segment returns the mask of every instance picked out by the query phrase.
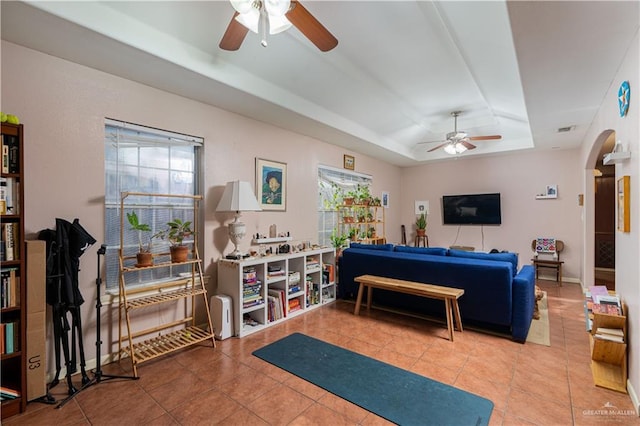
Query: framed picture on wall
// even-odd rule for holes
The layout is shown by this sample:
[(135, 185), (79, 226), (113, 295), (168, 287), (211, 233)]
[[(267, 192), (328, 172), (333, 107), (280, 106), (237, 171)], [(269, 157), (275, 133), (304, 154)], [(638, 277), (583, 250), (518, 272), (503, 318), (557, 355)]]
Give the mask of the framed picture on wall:
[(381, 200), (381, 204), (384, 208), (388, 208), (389, 206), (389, 192), (384, 191), (381, 195), (382, 195)]
[(257, 198), (262, 209), (268, 211), (286, 211), (287, 185), (287, 167), (286, 163), (279, 162), (258, 158), (256, 158), (256, 184)]
[(355, 170), (355, 160), (354, 156), (348, 155), (345, 154), (343, 160), (343, 167), (346, 169), (351, 170)]
[(630, 232), (630, 176), (624, 176), (617, 180), (617, 206), (618, 208), (617, 225), (618, 230), (622, 232)]
[(423, 213), (428, 216), (429, 210), (429, 202), (425, 200), (426, 201), (415, 201), (415, 209), (414, 211), (415, 215), (419, 215)]

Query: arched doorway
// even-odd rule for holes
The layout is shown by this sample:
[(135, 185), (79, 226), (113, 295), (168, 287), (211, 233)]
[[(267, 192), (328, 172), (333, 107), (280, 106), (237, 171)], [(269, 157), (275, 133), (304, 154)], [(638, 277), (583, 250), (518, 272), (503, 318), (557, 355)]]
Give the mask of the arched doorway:
[[(605, 285), (609, 290), (615, 290), (615, 204), (616, 200), (615, 189), (615, 165), (603, 165), (603, 156), (613, 150), (615, 143), (615, 131), (607, 131), (600, 135), (596, 144), (602, 140), (593, 168), (594, 182), (594, 209), (593, 213), (594, 223), (594, 255), (593, 259), (594, 273), (594, 285)], [(595, 145), (594, 151), (599, 148)]]

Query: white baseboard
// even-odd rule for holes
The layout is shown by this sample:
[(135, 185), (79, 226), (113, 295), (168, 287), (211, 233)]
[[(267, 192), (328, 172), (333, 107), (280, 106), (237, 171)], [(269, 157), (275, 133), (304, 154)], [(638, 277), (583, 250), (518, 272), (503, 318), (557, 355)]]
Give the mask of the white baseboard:
[(638, 399), (638, 395), (632, 385), (630, 380), (627, 380), (627, 390), (632, 401), (634, 409), (635, 409), (637, 415), (640, 417), (640, 400)]
[[(85, 369), (90, 378), (93, 378), (92, 372), (97, 366), (96, 359), (94, 358), (89, 360), (85, 360), (86, 365)], [(101, 365), (105, 365), (113, 362), (117, 360), (117, 353), (112, 354), (108, 354), (101, 357), (102, 361)], [(66, 385), (65, 381), (66, 373), (66, 367), (62, 366), (58, 379), (60, 383), (58, 386), (62, 385)], [(50, 383), (54, 379), (55, 375), (55, 370), (47, 373), (47, 383)], [(78, 364), (77, 372), (72, 375), (72, 377), (82, 373)], [(60, 362), (65, 362), (62, 358)]]

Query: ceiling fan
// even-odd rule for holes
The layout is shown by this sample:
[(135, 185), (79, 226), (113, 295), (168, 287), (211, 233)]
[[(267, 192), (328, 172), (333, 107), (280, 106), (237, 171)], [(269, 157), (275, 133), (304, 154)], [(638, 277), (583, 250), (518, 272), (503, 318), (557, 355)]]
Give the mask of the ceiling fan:
[[(446, 134), (446, 141), (427, 151), (431, 152), (444, 147), (445, 152), (453, 155), (462, 153), (467, 150), (475, 149), (477, 147), (469, 142), (471, 141), (488, 140), (498, 140), (502, 138), (502, 135), (475, 136), (469, 136), (466, 132), (457, 130), (457, 118), (463, 112), (459, 111), (454, 111), (450, 114), (454, 117), (454, 131)], [(423, 142), (419, 144), (430, 143), (432, 142)]]
[(232, 51), (238, 50), (249, 30), (260, 34), (262, 46), (267, 47), (267, 33), (276, 34), (288, 29), (293, 25), (323, 52), (331, 50), (338, 44), (338, 40), (298, 1), (294, 0), (229, 0), (236, 11), (233, 16), (219, 45), (220, 49)]

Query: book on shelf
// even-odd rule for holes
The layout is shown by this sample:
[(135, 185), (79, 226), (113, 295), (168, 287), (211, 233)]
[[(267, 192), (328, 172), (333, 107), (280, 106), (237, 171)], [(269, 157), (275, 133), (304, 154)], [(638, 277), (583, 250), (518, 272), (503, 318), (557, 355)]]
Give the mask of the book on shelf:
[(606, 334), (615, 336), (624, 337), (624, 333), (623, 329), (619, 328), (598, 327), (596, 331), (596, 333), (601, 334)]
[(5, 135), (2, 135), (2, 173), (9, 173), (9, 148), (7, 144), (5, 142)]
[(589, 293), (591, 297), (603, 295), (605, 296), (609, 294), (608, 291), (607, 287), (602, 285), (595, 285), (589, 287)]
[(591, 308), (591, 312), (595, 313), (611, 315), (622, 316), (622, 311), (619, 305), (604, 303), (593, 303)]
[(18, 205), (19, 183), (14, 177), (0, 177), (0, 213), (9, 215), (18, 214), (19, 212)]
[(624, 343), (624, 337), (603, 333), (599, 333), (597, 331), (594, 337), (601, 340), (614, 341), (612, 342)]
[[(7, 169), (8, 171), (4, 173), (19, 173), (19, 141), (17, 137), (12, 135), (3, 135), (3, 158), (4, 156), (5, 150), (4, 146), (7, 146)], [(4, 168), (4, 157), (3, 159), (3, 170)]]
[(11, 322), (3, 323), (4, 327), (4, 346), (5, 352), (3, 353), (9, 354), (13, 353), (19, 350), (19, 343), (18, 338), (19, 328), (19, 324), (17, 321)]
[(288, 309), (290, 313), (293, 312), (300, 310), (302, 308), (300, 304), (300, 300), (297, 298), (295, 298), (288, 301)]
[(14, 399), (20, 396), (20, 392), (18, 390), (4, 386), (0, 386), (0, 394), (3, 398), (10, 399)]
[(323, 264), (323, 270), (326, 274), (326, 276), (327, 284), (335, 281), (335, 269), (333, 264)]
[(0, 307), (5, 308), (14, 307), (19, 305), (20, 295), (19, 286), (20, 282), (20, 278), (17, 274), (17, 268), (13, 267), (11, 268), (2, 268), (0, 271)]

